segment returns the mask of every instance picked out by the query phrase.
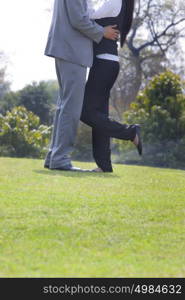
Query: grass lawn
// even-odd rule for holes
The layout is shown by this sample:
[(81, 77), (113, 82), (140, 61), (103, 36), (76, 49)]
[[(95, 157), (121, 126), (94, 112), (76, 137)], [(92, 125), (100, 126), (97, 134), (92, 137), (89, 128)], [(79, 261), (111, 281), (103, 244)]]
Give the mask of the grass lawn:
[[(184, 212), (185, 194), (185, 171), (125, 165), (115, 165), (113, 174), (74, 173), (70, 172), (50, 171), (43, 168), (43, 160), (0, 158), (0, 277), (185, 277), (185, 231), (184, 226), (185, 216)], [(76, 165), (87, 168), (95, 165), (77, 162)]]

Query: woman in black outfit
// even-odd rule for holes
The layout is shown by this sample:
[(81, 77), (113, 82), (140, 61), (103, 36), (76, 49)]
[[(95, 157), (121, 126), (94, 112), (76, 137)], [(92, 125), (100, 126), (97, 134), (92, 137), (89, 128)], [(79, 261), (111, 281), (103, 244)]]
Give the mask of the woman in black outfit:
[[(92, 134), (93, 156), (98, 167), (98, 168), (93, 171), (100, 172), (113, 172), (111, 161), (110, 138), (115, 138), (132, 141), (136, 146), (140, 155), (142, 154), (142, 148), (140, 134), (140, 126), (136, 124), (132, 125), (128, 125), (119, 123), (110, 119), (109, 118), (109, 103), (110, 91), (114, 84), (119, 73), (119, 63), (118, 61), (99, 58), (96, 56), (104, 53), (118, 56), (118, 48), (117, 41), (110, 40), (103, 38), (99, 44), (94, 44), (94, 60), (92, 68), (90, 70), (88, 79), (86, 86), (83, 107), (81, 117), (81, 121), (92, 127)], [(122, 0), (122, 7), (118, 16), (99, 19), (95, 21), (102, 26), (112, 25), (116, 24), (120, 32), (120, 45), (122, 48), (127, 35), (131, 27), (134, 7), (134, 0)]]

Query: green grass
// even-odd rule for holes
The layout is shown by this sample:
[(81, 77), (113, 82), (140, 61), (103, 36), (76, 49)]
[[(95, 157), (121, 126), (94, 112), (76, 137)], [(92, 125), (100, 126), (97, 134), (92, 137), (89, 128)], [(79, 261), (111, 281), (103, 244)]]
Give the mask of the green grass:
[[(98, 174), (51, 171), (43, 169), (43, 160), (0, 158), (0, 277), (185, 277), (185, 232), (184, 227), (185, 171), (125, 165), (114, 165), (114, 174)], [(93, 168), (94, 164), (81, 163), (77, 162), (77, 166)]]

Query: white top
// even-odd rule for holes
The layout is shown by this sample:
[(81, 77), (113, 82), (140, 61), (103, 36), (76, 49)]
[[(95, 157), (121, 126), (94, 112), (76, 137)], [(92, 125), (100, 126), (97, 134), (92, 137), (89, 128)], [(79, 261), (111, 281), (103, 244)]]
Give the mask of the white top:
[[(90, 19), (99, 19), (109, 17), (114, 17), (118, 16), (121, 10), (122, 4), (122, 0), (98, 0), (98, 3), (95, 2), (95, 0), (87, 0), (89, 15)], [(117, 55), (107, 54), (109, 53), (105, 53), (95, 56), (101, 59), (113, 60), (114, 61), (119, 61), (119, 59)]]
[[(87, 0), (88, 7), (90, 19), (97, 19), (109, 17), (114, 17), (118, 16), (121, 10), (122, 4), (122, 0), (100, 0), (96, 1), (96, 2), (93, 0)], [(95, 3), (97, 2), (97, 4)]]

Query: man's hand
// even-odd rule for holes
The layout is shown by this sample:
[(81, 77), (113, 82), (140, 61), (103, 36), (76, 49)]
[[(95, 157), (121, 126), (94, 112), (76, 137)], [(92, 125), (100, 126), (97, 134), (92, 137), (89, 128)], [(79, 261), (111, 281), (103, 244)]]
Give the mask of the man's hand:
[(119, 36), (119, 32), (120, 33), (118, 29), (114, 29), (118, 26), (116, 25), (112, 25), (114, 26), (106, 26), (105, 29), (104, 33), (104, 37), (111, 40), (117, 40)]

